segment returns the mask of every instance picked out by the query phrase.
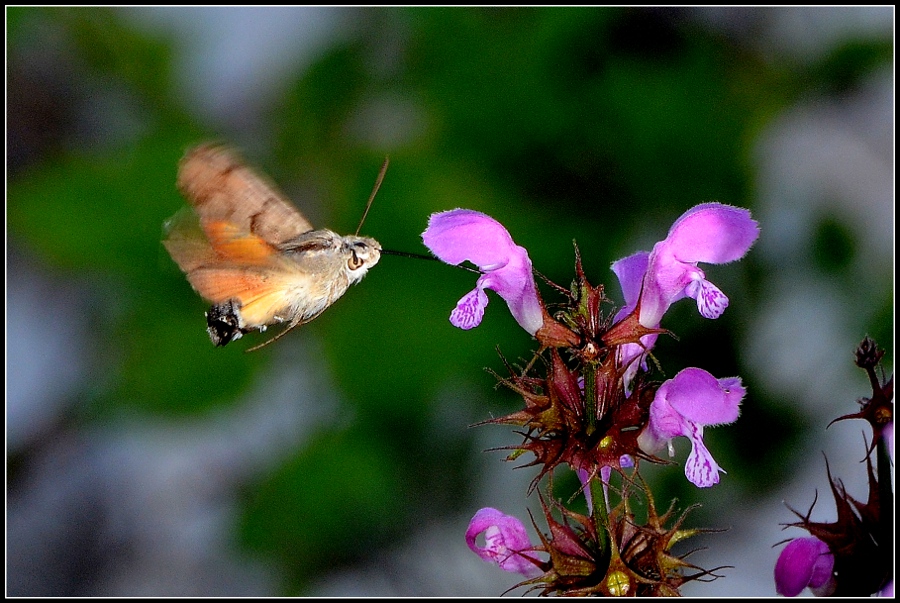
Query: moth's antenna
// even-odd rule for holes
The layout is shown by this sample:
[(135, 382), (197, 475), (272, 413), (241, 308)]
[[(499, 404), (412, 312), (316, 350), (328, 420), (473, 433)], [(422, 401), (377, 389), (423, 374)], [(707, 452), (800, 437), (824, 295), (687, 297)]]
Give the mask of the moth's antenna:
[[(358, 235), (376, 195), (382, 183), (389, 164), (389, 157), (386, 156), (377, 178), (365, 210), (355, 234)], [(382, 249), (381, 253), (389, 255), (434, 261), (440, 261), (438, 258), (426, 255)], [(455, 265), (455, 267), (479, 274), (481, 273), (467, 266)], [(282, 336), (283, 332), (276, 337)], [(257, 348), (251, 348), (251, 351)]]
[[(439, 258), (432, 256), (407, 252), (396, 251), (382, 248), (381, 253), (387, 255), (391, 255), (416, 259), (435, 261), (441, 261)], [(481, 274), (478, 270), (459, 264), (458, 265), (448, 264), (453, 267), (469, 271), (477, 274)]]
[(358, 235), (364, 222), (375, 197), (380, 187), (389, 164), (389, 158), (386, 156), (370, 196), (365, 210), (355, 234)]

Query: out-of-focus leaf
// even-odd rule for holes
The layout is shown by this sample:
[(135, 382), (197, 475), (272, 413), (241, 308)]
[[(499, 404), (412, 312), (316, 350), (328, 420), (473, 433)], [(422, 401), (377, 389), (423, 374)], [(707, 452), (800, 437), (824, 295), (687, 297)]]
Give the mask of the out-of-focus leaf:
[(359, 427), (342, 433), (324, 433), (292, 461), (254, 487), (248, 494), (241, 525), (242, 540), (253, 549), (282, 557), (289, 580), (288, 591), (296, 595), (305, 581), (343, 564), (364, 558), (388, 536), (398, 536), (409, 529), (404, 503), (404, 485), (393, 468), (397, 460), (387, 453), (374, 434)]
[(57, 158), (46, 164), (35, 166), (8, 185), (8, 218), (11, 231), (46, 261), (68, 268), (88, 268), (113, 270), (136, 279), (145, 279), (147, 274), (157, 272), (163, 221), (182, 204), (174, 185), (177, 162), (183, 152), (183, 141), (164, 139), (142, 143), (104, 156), (75, 154)]

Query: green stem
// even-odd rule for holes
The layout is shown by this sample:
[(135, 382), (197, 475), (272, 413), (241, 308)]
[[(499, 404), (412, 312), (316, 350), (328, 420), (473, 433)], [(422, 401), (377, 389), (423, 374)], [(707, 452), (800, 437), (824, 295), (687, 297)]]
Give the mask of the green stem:
[(597, 558), (598, 570), (602, 569), (605, 572), (611, 557), (609, 514), (607, 507), (603, 484), (599, 474), (591, 479), (589, 485), (592, 503), (592, 517), (597, 536), (598, 552)]

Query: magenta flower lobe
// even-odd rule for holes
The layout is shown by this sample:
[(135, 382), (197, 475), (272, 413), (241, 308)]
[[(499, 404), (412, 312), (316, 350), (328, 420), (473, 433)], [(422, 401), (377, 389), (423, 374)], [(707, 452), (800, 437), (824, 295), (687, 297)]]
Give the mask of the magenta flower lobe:
[(774, 574), (777, 592), (783, 596), (793, 597), (798, 595), (807, 587), (817, 589), (827, 584), (831, 578), (834, 564), (834, 557), (825, 543), (814, 537), (806, 537), (792, 540), (782, 551), (775, 565)]
[(456, 209), (434, 214), (430, 217), (428, 227), (422, 235), (424, 243), (434, 255), (446, 263), (454, 265), (469, 261), (476, 265), (482, 273), (477, 281), (475, 289), (461, 298), (450, 317), (451, 323), (459, 328), (470, 329), (479, 325), (489, 300), (484, 290), (491, 289), (504, 299), (517, 322), (533, 336), (543, 324), (544, 313), (534, 280), (531, 261), (525, 249), (515, 244), (507, 231), (499, 222), (480, 212), (464, 209)]
[(738, 419), (740, 403), (746, 392), (738, 377), (717, 379), (706, 371), (698, 368), (686, 368), (660, 386), (650, 407), (650, 419), (638, 441), (645, 451), (653, 453), (665, 443), (678, 436), (685, 436), (691, 441), (692, 449), (685, 464), (685, 474), (689, 481), (699, 487), (708, 487), (718, 483), (720, 468), (703, 442), (703, 427), (730, 423)]
[[(667, 309), (676, 301), (686, 296), (696, 300), (700, 314), (707, 318), (718, 318), (729, 304), (728, 297), (717, 287), (707, 280), (704, 272), (697, 267), (698, 263), (722, 264), (741, 259), (759, 235), (759, 229), (748, 210), (717, 203), (704, 203), (690, 209), (675, 221), (666, 239), (656, 244), (646, 260), (646, 269), (640, 281), (640, 323), (646, 327), (656, 328)], [(626, 308), (630, 311), (638, 304), (635, 295), (637, 269), (644, 260), (640, 253), (614, 263), (613, 269), (619, 278), (626, 300)]]
[[(524, 553), (533, 549), (525, 528), (521, 521), (494, 508), (487, 507), (479, 510), (471, 520), (466, 533), (466, 541), (469, 548), (484, 560), (496, 564), (505, 571), (519, 573), (529, 577), (537, 576), (541, 572), (532, 560), (537, 558)], [(477, 537), (484, 533), (485, 546), (477, 545)]]

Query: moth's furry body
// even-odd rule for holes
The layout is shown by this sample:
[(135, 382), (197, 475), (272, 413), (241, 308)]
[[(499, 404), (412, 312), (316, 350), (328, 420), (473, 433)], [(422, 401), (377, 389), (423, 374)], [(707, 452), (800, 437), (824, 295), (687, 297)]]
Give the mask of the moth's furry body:
[(177, 185), (195, 211), (178, 214), (167, 224), (169, 232), (164, 244), (195, 290), (214, 305), (207, 314), (208, 330), (213, 344), (224, 345), (252, 330), (264, 330), (275, 323), (289, 323), (283, 333), (318, 316), (364, 276), (380, 260), (381, 246), (375, 239), (355, 235), (341, 236), (328, 229), (313, 230), (311, 224), (270, 184), (248, 168), (228, 149), (206, 145), (190, 151), (181, 162)]

